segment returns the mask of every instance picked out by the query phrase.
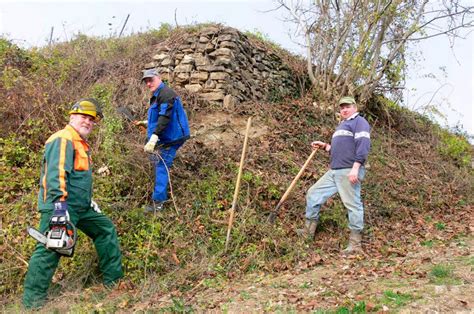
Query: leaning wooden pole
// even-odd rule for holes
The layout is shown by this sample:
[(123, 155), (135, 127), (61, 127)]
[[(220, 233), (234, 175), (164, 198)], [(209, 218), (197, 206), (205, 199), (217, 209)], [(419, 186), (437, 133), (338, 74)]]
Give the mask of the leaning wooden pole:
[(312, 151), (312, 152), (300, 170), (291, 183), (282, 197), (274, 210), (270, 214), (268, 218), (269, 223), (274, 223), (276, 219), (278, 213), (281, 206), (287, 198), (306, 168), (316, 153), (317, 152), (317, 148)]
[(233, 223), (234, 216), (237, 203), (240, 186), (240, 182), (244, 163), (246, 152), (248, 142), (248, 138), (251, 122), (251, 117), (249, 117), (247, 123), (244, 142), (241, 157), (239, 169), (233, 198), (232, 205), (230, 212), (230, 215), (228, 223), (227, 236), (226, 238), (225, 249), (227, 251), (230, 240), (230, 236)]

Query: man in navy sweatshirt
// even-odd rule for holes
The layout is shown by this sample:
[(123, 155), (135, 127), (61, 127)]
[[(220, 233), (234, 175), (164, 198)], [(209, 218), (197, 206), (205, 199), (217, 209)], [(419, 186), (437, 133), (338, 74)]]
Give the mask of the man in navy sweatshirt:
[(370, 150), (370, 127), (366, 119), (359, 115), (357, 111), (357, 105), (353, 97), (347, 96), (340, 99), (339, 104), (339, 109), (342, 120), (332, 136), (331, 144), (320, 141), (311, 142), (313, 149), (321, 148), (330, 153), (330, 169), (307, 191), (307, 198), (305, 228), (297, 230), (298, 234), (314, 238), (321, 207), (328, 198), (338, 192), (348, 212), (350, 233), (349, 245), (343, 253), (350, 254), (361, 250), (361, 235), (364, 225), (364, 210), (360, 195), (361, 191), (361, 183), (365, 174), (365, 163)]

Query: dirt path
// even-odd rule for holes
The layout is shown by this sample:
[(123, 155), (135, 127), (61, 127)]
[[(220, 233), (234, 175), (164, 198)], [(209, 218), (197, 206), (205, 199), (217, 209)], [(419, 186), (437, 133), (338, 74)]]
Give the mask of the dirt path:
[(387, 259), (374, 259), (369, 256), (349, 259), (337, 256), (328, 256), (327, 259), (313, 261), (318, 266), (302, 265), (297, 269), (273, 276), (259, 274), (250, 276), (236, 283), (222, 282), (214, 282), (219, 287), (208, 287), (187, 298), (187, 303), (194, 309), (200, 311), (214, 310), (234, 313), (290, 311), (303, 312), (319, 310), (333, 311), (346, 309), (352, 311), (383, 311), (408, 313), (415, 312), (474, 313), (473, 236), (471, 235), (444, 243), (429, 244), (418, 248), (405, 256), (392, 257)]
[[(221, 313), (295, 313), (363, 313), (368, 312), (387, 313), (474, 313), (474, 228), (469, 215), (447, 225), (440, 225), (436, 228), (421, 228), (415, 233), (407, 233), (407, 238), (397, 235), (396, 240), (388, 240), (377, 235), (368, 240), (366, 255), (346, 258), (338, 254), (323, 254), (317, 248), (321, 241), (300, 246), (308, 256), (304, 261), (287, 271), (276, 273), (254, 273), (230, 280), (225, 276), (205, 277), (188, 292), (175, 291), (163, 294), (162, 290), (145, 291), (140, 287), (128, 287), (124, 284), (111, 291), (106, 291), (101, 284), (85, 290), (66, 292), (62, 298), (48, 304), (40, 313), (90, 311), (125, 313), (163, 312), (168, 313), (212, 312)], [(17, 303), (7, 308), (6, 312), (21, 312), (21, 306)]]

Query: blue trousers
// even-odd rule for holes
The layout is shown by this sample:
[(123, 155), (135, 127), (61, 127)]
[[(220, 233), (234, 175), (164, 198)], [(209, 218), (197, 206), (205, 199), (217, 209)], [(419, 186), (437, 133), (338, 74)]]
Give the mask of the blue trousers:
[(365, 168), (361, 167), (358, 174), (359, 182), (355, 184), (351, 184), (349, 180), (348, 175), (351, 169), (350, 168), (333, 170), (332, 169), (328, 171), (308, 190), (306, 198), (306, 219), (315, 220), (319, 220), (320, 210), (321, 206), (332, 196), (338, 192), (344, 205), (348, 211), (349, 223), (349, 229), (356, 231), (362, 231), (364, 224), (364, 210), (360, 195), (361, 191), (361, 182), (365, 175)]
[(159, 156), (152, 154), (150, 158), (154, 165), (155, 169), (155, 180), (153, 193), (152, 198), (155, 201), (162, 202), (168, 200), (168, 190), (169, 174), (168, 172), (173, 164), (177, 151), (182, 144), (178, 144), (172, 146), (159, 148)]

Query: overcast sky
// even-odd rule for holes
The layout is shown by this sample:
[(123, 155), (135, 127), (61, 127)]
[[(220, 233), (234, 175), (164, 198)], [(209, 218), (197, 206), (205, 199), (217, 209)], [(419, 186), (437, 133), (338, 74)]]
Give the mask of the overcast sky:
[[(128, 14), (131, 14), (124, 30), (124, 35), (140, 32), (159, 27), (161, 23), (166, 23), (183, 25), (208, 22), (219, 22), (242, 30), (259, 31), (275, 42), (295, 53), (304, 51), (291, 40), (293, 25), (283, 22), (283, 11), (268, 11), (275, 7), (275, 3), (270, 0), (209, 1), (180, 1), (158, 0), (145, 2), (133, 1), (108, 1), (104, 0), (88, 1), (41, 1), (37, 0), (21, 1), (0, 0), (0, 34), (23, 47), (40, 46), (47, 43), (53, 27), (53, 40), (58, 41), (68, 40), (79, 32), (90, 36), (112, 36), (119, 33)], [(473, 92), (474, 88), (473, 75), (474, 44), (472, 33), (464, 40), (457, 40), (454, 49), (451, 50), (449, 41), (442, 37), (430, 40), (418, 46), (418, 51), (422, 51), (424, 60), (410, 65), (405, 104), (411, 109), (421, 110), (430, 101), (439, 106), (448, 119), (449, 126), (461, 124), (464, 130), (474, 136), (474, 103)], [(436, 78), (424, 77), (431, 72)]]

